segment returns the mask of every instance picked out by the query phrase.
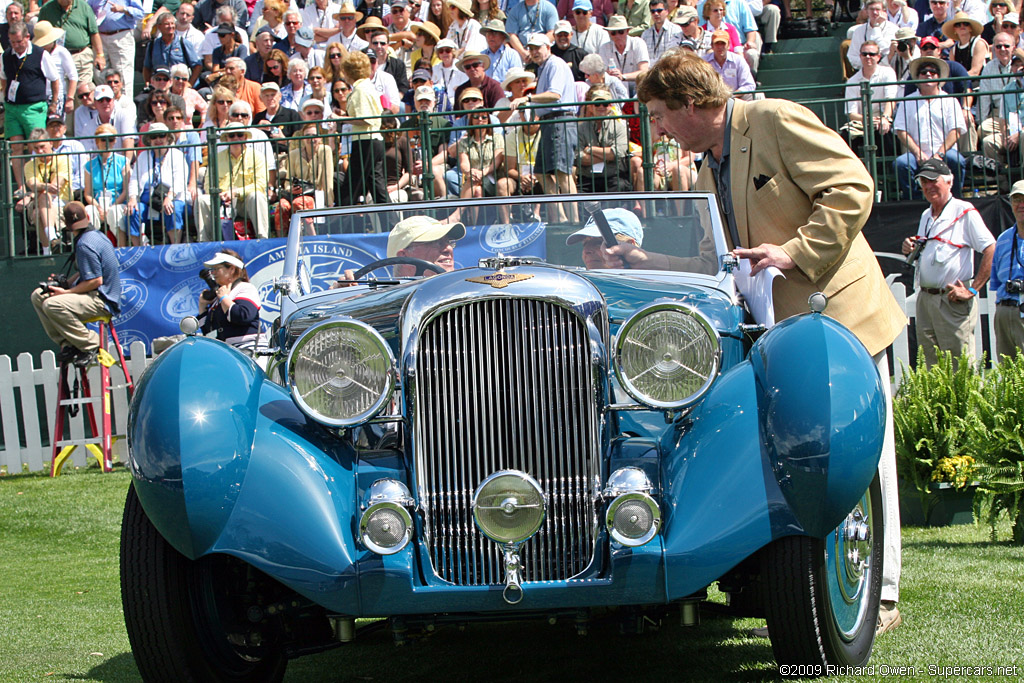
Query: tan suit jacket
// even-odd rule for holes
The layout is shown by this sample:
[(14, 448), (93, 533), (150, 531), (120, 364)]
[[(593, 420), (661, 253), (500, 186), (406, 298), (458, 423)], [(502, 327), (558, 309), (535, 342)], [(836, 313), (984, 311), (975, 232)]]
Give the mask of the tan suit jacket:
[[(730, 184), (740, 246), (755, 247), (765, 243), (780, 245), (798, 266), (785, 272), (786, 280), (777, 279), (774, 290), (774, 307), (777, 320), (808, 311), (808, 296), (820, 290), (829, 298), (826, 313), (851, 329), (873, 355), (888, 347), (907, 323), (906, 318), (889, 291), (877, 261), (861, 231), (871, 211), (874, 191), (872, 178), (844, 141), (805, 107), (783, 100), (766, 100), (749, 103), (737, 100), (734, 104), (730, 132)], [(715, 192), (712, 169), (705, 163), (697, 178), (696, 190)]]

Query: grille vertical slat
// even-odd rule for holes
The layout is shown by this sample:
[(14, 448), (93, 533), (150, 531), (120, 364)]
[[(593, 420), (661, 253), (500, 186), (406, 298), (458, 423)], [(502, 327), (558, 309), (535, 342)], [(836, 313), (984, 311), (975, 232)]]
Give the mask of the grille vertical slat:
[(504, 583), (500, 549), (480, 533), (472, 519), (471, 498), (475, 489), (488, 474), (504, 469), (519, 469), (538, 479), (548, 499), (548, 513), (542, 529), (523, 546), (524, 581), (567, 579), (582, 572), (593, 559), (597, 524), (595, 487), (599, 477), (597, 418), (593, 377), (589, 363), (589, 337), (585, 323), (573, 311), (545, 301), (502, 298), (472, 302), (441, 313), (424, 326), (418, 341), (414, 409), (416, 468), (424, 519), (425, 537), (434, 571), (443, 579), (459, 585), (491, 585)]

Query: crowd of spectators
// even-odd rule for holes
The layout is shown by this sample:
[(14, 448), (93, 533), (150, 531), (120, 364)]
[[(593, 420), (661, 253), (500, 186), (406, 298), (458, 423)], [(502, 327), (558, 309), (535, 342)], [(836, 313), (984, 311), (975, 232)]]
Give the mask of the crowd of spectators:
[[(942, 158), (953, 173), (952, 195), (960, 198), (966, 174), (971, 170), (1009, 178), (1009, 168), (1020, 165), (1018, 144), (1024, 75), (1024, 45), (1019, 26), (1019, 15), (1006, 0), (992, 0), (987, 7), (976, 1), (927, 0), (910, 7), (902, 0), (868, 0), (864, 6), (860, 23), (851, 28), (843, 49), (844, 63), (850, 75), (845, 94), (847, 119), (841, 131), (856, 152), (864, 148), (864, 126), (871, 125), (877, 153), (892, 160), (900, 198), (922, 198), (915, 175), (923, 161), (932, 158)], [(871, 83), (872, 110), (869, 119), (863, 110), (861, 90), (863, 82)]]

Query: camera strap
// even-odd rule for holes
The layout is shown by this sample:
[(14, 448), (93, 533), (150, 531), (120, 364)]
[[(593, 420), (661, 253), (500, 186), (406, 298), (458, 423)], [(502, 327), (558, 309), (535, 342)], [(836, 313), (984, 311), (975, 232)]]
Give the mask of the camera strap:
[[(934, 236), (928, 235), (928, 230), (935, 219), (930, 217), (929, 222), (925, 228), (923, 236), (926, 242), (932, 240), (944, 243), (959, 249), (964, 248), (969, 245), (955, 243), (941, 236), (948, 232), (965, 216), (972, 211), (978, 211), (972, 206), (966, 209), (951, 221), (947, 227)], [(942, 211), (940, 211), (940, 218), (946, 207), (944, 206)]]

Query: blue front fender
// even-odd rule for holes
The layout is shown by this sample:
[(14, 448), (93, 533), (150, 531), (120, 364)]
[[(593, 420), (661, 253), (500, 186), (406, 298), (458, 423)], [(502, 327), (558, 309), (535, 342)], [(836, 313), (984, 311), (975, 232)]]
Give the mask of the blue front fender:
[[(163, 354), (143, 376), (133, 401), (129, 427), (130, 463), (137, 491), (149, 519), (174, 548), (191, 559), (219, 550), (235, 555), (292, 586), (302, 586), (306, 592), (336, 592), (357, 597), (358, 592), (341, 590), (356, 577), (352, 520), (356, 497), (353, 455), (342, 442), (311, 421), (296, 408), (287, 390), (269, 381), (251, 360), (221, 342), (198, 338), (182, 341)], [(356, 613), (357, 605), (345, 605)]]
[(885, 409), (882, 383), (871, 357), (853, 334), (834, 321), (818, 314), (787, 319), (756, 342), (749, 358), (724, 374), (688, 419), (683, 431), (662, 449), (670, 455), (664, 459), (665, 543), (667, 593), (672, 600), (686, 595), (717, 578), (773, 539), (796, 534), (823, 537), (839, 524), (869, 486), (877, 466), (884, 433)]

